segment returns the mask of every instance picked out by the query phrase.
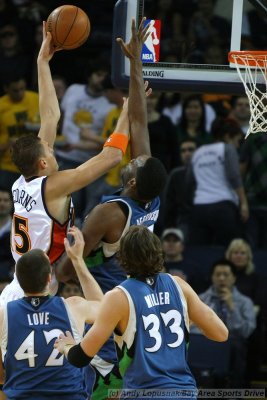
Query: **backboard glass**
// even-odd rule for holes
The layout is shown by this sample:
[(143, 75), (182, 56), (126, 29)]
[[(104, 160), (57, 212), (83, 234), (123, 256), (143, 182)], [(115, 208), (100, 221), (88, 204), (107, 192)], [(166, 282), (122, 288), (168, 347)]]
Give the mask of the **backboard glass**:
[[(244, 93), (244, 89), (234, 65), (228, 62), (228, 52), (236, 50), (262, 50), (267, 49), (267, 0), (180, 0), (172, 3), (177, 6), (171, 18), (160, 19), (161, 29), (159, 59), (155, 62), (145, 62), (148, 55), (143, 56), (143, 77), (148, 79), (152, 87), (159, 90), (205, 92), (237, 94)], [(128, 88), (130, 68), (129, 62), (122, 54), (118, 45), (115, 41), (116, 37), (122, 37), (127, 43), (131, 34), (131, 21), (134, 17), (138, 24), (144, 15), (149, 19), (158, 21), (157, 6), (158, 0), (120, 0), (115, 4), (113, 30), (112, 69), (112, 80), (117, 87)], [(205, 8), (209, 2), (213, 8), (212, 13), (215, 18), (213, 27), (206, 32), (201, 29), (201, 19), (198, 14), (206, 16), (209, 11)], [(181, 23), (181, 33), (174, 32), (174, 36), (169, 33), (175, 30), (179, 23)], [(181, 13), (177, 4), (182, 4), (182, 20), (179, 16)], [(264, 84), (260, 80), (259, 84)], [(264, 37), (266, 33), (266, 42)]]

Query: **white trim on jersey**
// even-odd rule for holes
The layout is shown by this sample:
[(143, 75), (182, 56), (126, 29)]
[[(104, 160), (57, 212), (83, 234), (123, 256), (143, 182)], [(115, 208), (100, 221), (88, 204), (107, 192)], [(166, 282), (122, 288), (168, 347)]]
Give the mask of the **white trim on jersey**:
[(129, 306), (129, 319), (125, 331), (122, 336), (115, 334), (115, 340), (120, 349), (122, 349), (123, 343), (126, 343), (127, 348), (130, 349), (134, 341), (136, 330), (136, 313), (134, 304), (131, 296), (127, 290), (123, 287), (119, 285), (118, 284), (117, 288), (121, 289), (125, 294), (128, 300)]

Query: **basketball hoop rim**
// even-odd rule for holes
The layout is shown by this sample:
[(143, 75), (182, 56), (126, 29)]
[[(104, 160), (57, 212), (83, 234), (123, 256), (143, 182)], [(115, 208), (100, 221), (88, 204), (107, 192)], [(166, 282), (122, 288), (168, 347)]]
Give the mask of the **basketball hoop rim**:
[(228, 61), (235, 64), (248, 66), (255, 67), (263, 67), (267, 66), (267, 51), (256, 51), (250, 50), (252, 51), (246, 50), (248, 51), (232, 51), (228, 53)]

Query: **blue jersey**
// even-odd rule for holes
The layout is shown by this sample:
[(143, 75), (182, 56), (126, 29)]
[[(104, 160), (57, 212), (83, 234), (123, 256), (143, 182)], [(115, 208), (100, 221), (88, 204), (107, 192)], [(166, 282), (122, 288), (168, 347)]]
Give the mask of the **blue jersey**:
[[(85, 260), (86, 263), (92, 274), (97, 281), (104, 293), (112, 289), (127, 278), (126, 273), (122, 269), (118, 263), (115, 256), (119, 248), (121, 238), (117, 242), (112, 244), (102, 241), (96, 251), (92, 252)], [(141, 203), (128, 197), (116, 195), (109, 196), (102, 196), (101, 203), (117, 202), (123, 209), (127, 218), (125, 226), (121, 236), (122, 237), (132, 225), (144, 225), (153, 231), (154, 225), (158, 218), (159, 212), (160, 201), (158, 197), (147, 203)]]
[[(97, 249), (90, 254), (85, 260), (87, 266), (104, 293), (114, 288), (127, 278), (125, 271), (121, 268), (116, 258), (116, 254), (119, 249), (121, 237), (126, 233), (131, 225), (137, 225), (144, 224), (152, 231), (159, 214), (160, 201), (158, 197), (147, 203), (141, 203), (127, 197), (116, 194), (109, 196), (103, 196), (101, 200), (102, 205), (104, 203), (117, 202), (124, 212), (126, 217), (126, 223), (120, 238), (117, 242), (112, 244), (101, 241)], [(110, 382), (111, 388), (116, 388), (121, 387), (122, 383), (121, 381), (115, 384), (105, 372), (110, 368), (111, 370), (111, 365), (118, 365), (118, 359), (115, 344), (112, 336), (107, 341), (97, 354), (98, 358), (93, 360), (91, 363), (98, 371), (97, 375), (104, 377), (106, 382)], [(91, 377), (92, 373), (91, 368), (86, 367), (87, 381), (91, 382), (93, 378), (97, 381), (98, 377)], [(102, 400), (102, 397), (95, 390), (97, 400)], [(106, 391), (104, 399), (108, 395)], [(106, 389), (107, 392), (107, 384)]]
[(44, 400), (48, 398), (67, 400), (84, 400), (86, 396), (81, 370), (74, 367), (53, 347), (56, 338), (67, 330), (71, 331), (77, 338), (77, 332), (68, 313), (63, 299), (59, 297), (29, 297), (7, 303), (4, 327), (5, 331), (2, 337), (2, 351), (6, 375), (6, 379), (3, 390), (9, 399), (25, 399)]
[(118, 286), (126, 295), (129, 302), (130, 312), (128, 325), (122, 337), (117, 338), (123, 344), (122, 348), (124, 356), (121, 362), (123, 377), (123, 387), (129, 389), (141, 389), (166, 388), (196, 391), (196, 385), (195, 380), (186, 361), (188, 326), (187, 304), (179, 284), (168, 274), (161, 273), (142, 281), (130, 278)]

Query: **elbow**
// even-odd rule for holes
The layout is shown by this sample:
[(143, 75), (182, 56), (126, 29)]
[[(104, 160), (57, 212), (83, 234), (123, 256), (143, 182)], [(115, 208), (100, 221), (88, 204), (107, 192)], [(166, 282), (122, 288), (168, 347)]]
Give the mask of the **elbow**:
[(56, 123), (57, 125), (60, 119), (61, 115), (60, 109), (58, 109), (60, 108), (56, 109), (50, 114), (52, 114), (51, 117)]
[(114, 158), (113, 161), (113, 167), (118, 165), (122, 160), (124, 155), (122, 151), (120, 149), (118, 153)]
[(61, 113), (58, 102), (51, 107), (49, 107), (48, 112), (47, 118), (48, 117), (52, 120), (57, 122), (57, 124), (60, 119)]
[(124, 154), (122, 150), (121, 149), (117, 149), (113, 148), (115, 150), (113, 155), (112, 160), (113, 165), (111, 166), (115, 166), (117, 165), (122, 161)]

